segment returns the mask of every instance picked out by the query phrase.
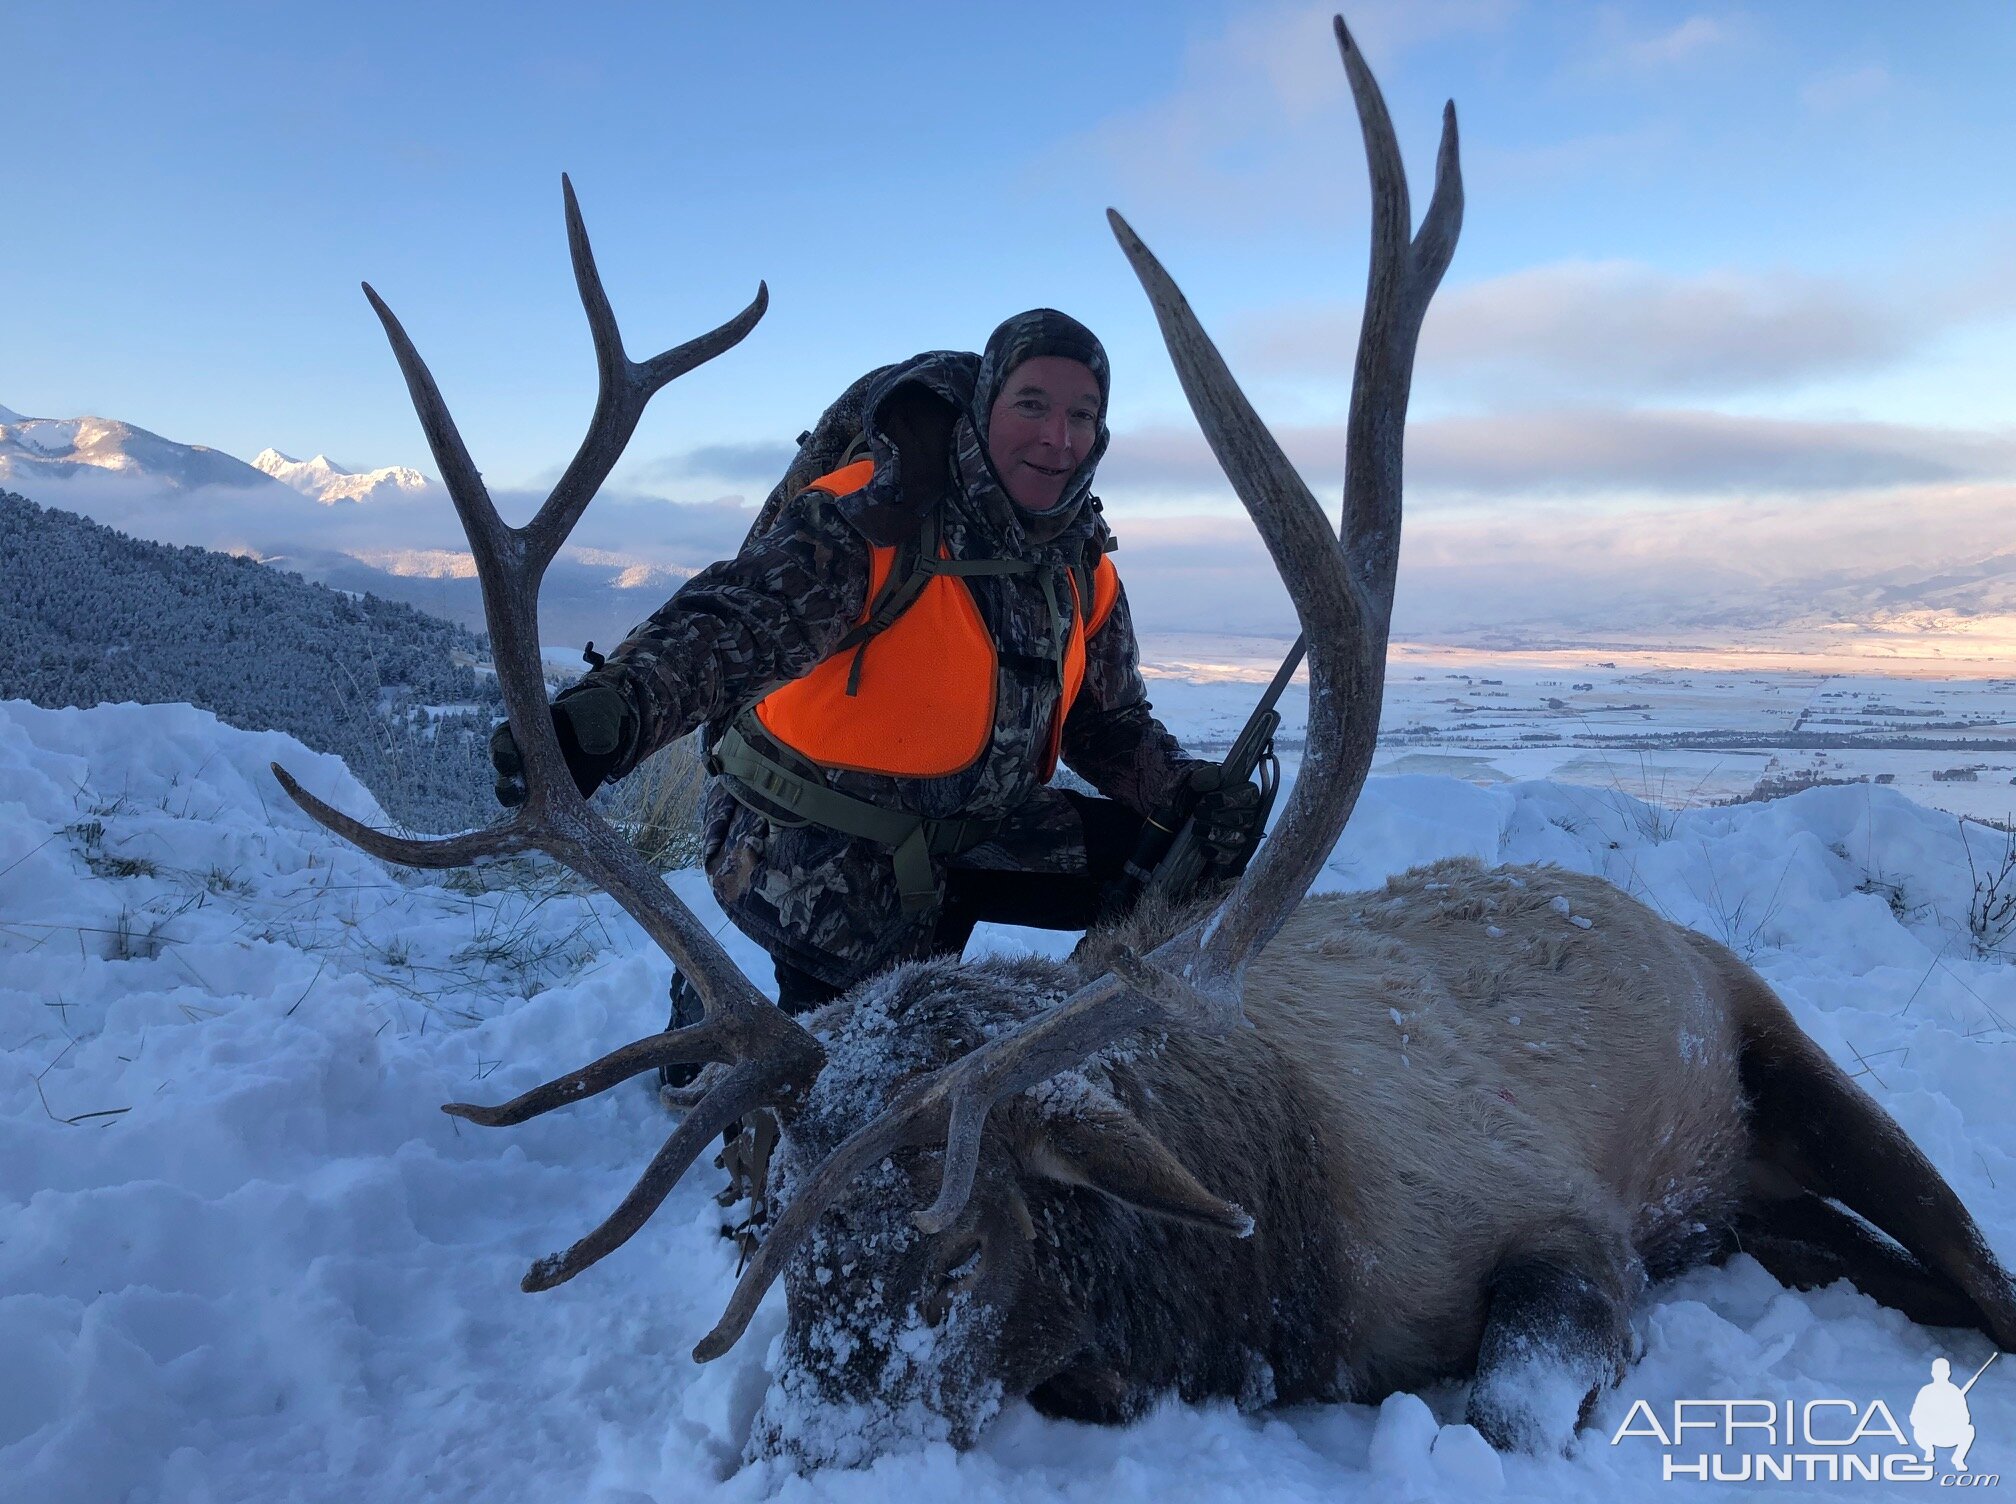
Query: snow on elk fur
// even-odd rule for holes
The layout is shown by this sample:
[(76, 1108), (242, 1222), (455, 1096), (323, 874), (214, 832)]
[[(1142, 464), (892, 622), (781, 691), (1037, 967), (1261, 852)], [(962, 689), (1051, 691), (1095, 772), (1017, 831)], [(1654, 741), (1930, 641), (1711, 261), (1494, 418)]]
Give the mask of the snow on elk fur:
[(761, 996), (682, 903), (579, 798), (552, 731), (535, 631), (539, 581), (658, 389), (753, 329), (765, 295), (716, 331), (639, 364), (626, 356), (569, 186), (569, 242), (603, 378), (588, 438), (531, 524), (510, 529), (496, 513), (427, 369), (389, 309), (373, 294), (477, 561), (501, 690), (525, 767), (526, 801), (497, 826), (441, 841), (402, 840), (360, 825), (275, 773), (308, 813), (377, 856), (429, 868), (542, 849), (608, 891), (689, 977), (707, 1007), (702, 1023), (643, 1039), (501, 1106), (446, 1109), (489, 1127), (516, 1124), (669, 1062), (706, 1062), (701, 1092), (621, 1207), (571, 1248), (532, 1266), (527, 1291), (569, 1281), (634, 1235), (723, 1128), (767, 1108), (780, 1125), (778, 1213), (697, 1358), (718, 1357), (741, 1336), (771, 1283), (786, 1278), (785, 1356), (751, 1447), (845, 1463), (920, 1433), (968, 1444), (1007, 1395), (1054, 1414), (1120, 1421), (1161, 1393), (1267, 1401), (1360, 1398), (1474, 1371), (1469, 1416), (1499, 1446), (1558, 1449), (1628, 1360), (1630, 1300), (1644, 1283), (1741, 1245), (1789, 1284), (1852, 1280), (1920, 1321), (1970, 1325), (2016, 1345), (2016, 1296), (1964, 1209), (1927, 1161), (1794, 1025), (1775, 996), (1729, 952), (1659, 919), (1603, 883), (1545, 869), (1424, 868), (1376, 893), (1301, 901), (1343, 829), (1373, 756), (1398, 555), (1402, 445), (1417, 333), (1456, 244), (1463, 208), (1453, 107), (1446, 110), (1431, 202), (1415, 233), (1398, 145), (1377, 86), (1340, 20), (1336, 30), (1372, 174), (1372, 257), (1350, 407), (1341, 538), (1241, 394), (1174, 282), (1117, 214), (1113, 229), (1149, 296), (1198, 421), (1278, 566), (1306, 631), (1311, 679), (1303, 765), (1274, 833), (1220, 906), (1092, 938), (1080, 963), (924, 963), (871, 979), (803, 1025)]

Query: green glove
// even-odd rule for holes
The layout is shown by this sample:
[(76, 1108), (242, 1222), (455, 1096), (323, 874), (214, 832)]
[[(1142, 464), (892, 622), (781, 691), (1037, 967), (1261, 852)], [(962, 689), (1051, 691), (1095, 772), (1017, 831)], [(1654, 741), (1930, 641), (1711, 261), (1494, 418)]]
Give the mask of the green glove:
[[(583, 797), (588, 796), (605, 781), (634, 735), (635, 717), (625, 695), (613, 685), (588, 678), (562, 692), (550, 706), (555, 733), (569, 771)], [(497, 775), (494, 792), (499, 803), (509, 808), (522, 804), (526, 796), (523, 760), (508, 721), (497, 725), (490, 739), (490, 755)]]

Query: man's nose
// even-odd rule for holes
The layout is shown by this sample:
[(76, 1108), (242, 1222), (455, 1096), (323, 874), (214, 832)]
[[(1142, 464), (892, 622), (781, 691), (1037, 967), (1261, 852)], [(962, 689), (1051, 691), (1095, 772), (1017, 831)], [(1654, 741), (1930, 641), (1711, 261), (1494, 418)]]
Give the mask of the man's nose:
[(1072, 436), (1069, 415), (1064, 411), (1053, 410), (1044, 417), (1039, 431), (1042, 442), (1061, 450), (1070, 446)]

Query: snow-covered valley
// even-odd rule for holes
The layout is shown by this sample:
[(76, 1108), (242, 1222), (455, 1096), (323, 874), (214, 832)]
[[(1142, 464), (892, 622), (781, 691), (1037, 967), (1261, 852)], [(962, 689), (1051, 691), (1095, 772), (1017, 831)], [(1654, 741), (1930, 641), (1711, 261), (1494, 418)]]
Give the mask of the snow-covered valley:
[[(46, 711), (0, 704), (0, 1351), (0, 1473), (8, 1499), (42, 1501), (825, 1498), (1134, 1499), (1657, 1498), (1665, 1447), (1641, 1435), (1610, 1442), (1639, 1399), (1663, 1413), (1676, 1397), (1881, 1401), (1902, 1418), (1935, 1355), (1970, 1374), (1990, 1350), (1978, 1335), (1920, 1328), (1846, 1287), (1793, 1295), (1746, 1258), (1654, 1291), (1635, 1318), (1646, 1351), (1567, 1460), (1482, 1456), (1459, 1429), (1460, 1387), (1368, 1405), (1259, 1412), (1169, 1405), (1122, 1431), (1054, 1424), (1015, 1403), (970, 1454), (924, 1444), (857, 1471), (796, 1476), (739, 1460), (783, 1313), (775, 1291), (747, 1340), (705, 1368), (686, 1356), (728, 1297), (734, 1265), (704, 1163), (639, 1238), (583, 1278), (537, 1298), (516, 1290), (526, 1261), (564, 1245), (616, 1203), (669, 1127), (650, 1093), (636, 1085), (506, 1133), (483, 1133), (439, 1114), (442, 1100), (502, 1098), (661, 1024), (667, 966), (608, 900), (538, 876), (514, 885), (393, 875), (310, 824), (276, 789), (269, 760), (355, 812), (373, 807), (338, 761), (175, 705)], [(2016, 1101), (2007, 1088), (2016, 980), (1974, 886), (2006, 859), (2003, 839), (1872, 783), (1821, 787), (1768, 803), (1670, 812), (1609, 788), (1405, 772), (1373, 778), (1319, 885), (1350, 889), (1452, 853), (1593, 871), (1745, 954), (1784, 995), (1806, 1028), (1896, 1116), (1970, 1205), (2005, 1262), (2016, 1257)], [(2016, 1467), (2016, 1373), (1996, 1364), (1973, 1390), (1977, 1475)], [(1243, 716), (1251, 685), (1161, 680), (1157, 702), (1194, 741)], [(1063, 949), (1069, 937), (993, 928), (976, 945)], [(717, 919), (697, 872), (673, 880), (702, 916)], [(1773, 1490), (1878, 1497), (1882, 1487), (1843, 1482)], [(732, 955), (767, 984), (759, 952), (724, 927)]]

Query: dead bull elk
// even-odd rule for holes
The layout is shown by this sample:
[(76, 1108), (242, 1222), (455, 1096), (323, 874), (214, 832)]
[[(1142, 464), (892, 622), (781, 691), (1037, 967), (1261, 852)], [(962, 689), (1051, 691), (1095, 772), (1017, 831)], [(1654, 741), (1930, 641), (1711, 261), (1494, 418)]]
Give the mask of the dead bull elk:
[(500, 1107), (446, 1107), (480, 1125), (513, 1125), (669, 1062), (710, 1062), (709, 1084), (612, 1217), (565, 1252), (536, 1262), (523, 1288), (551, 1289), (623, 1244), (727, 1125), (766, 1105), (783, 1125), (774, 1171), (781, 1212), (696, 1359), (726, 1352), (781, 1272), (789, 1312), (781, 1365), (752, 1445), (846, 1461), (919, 1431), (969, 1443), (1004, 1397), (1026, 1396), (1046, 1414), (1118, 1422), (1163, 1394), (1267, 1401), (1360, 1400), (1474, 1371), (1468, 1416), (1498, 1445), (1558, 1449), (1629, 1358), (1631, 1300), (1647, 1283), (1743, 1247), (1789, 1285), (1848, 1279), (1918, 1321), (1973, 1327), (2016, 1347), (2016, 1293), (1966, 1211), (1929, 1162), (1800, 1030), (1764, 983), (1724, 948), (1661, 920), (1603, 882), (1550, 869), (1490, 872), (1452, 863), (1395, 878), (1383, 892), (1300, 900), (1343, 827), (1372, 757), (1397, 559), (1404, 426), (1418, 327), (1456, 244), (1462, 201), (1453, 106), (1445, 114), (1433, 198), (1417, 235), (1394, 132), (1377, 86), (1340, 20), (1336, 31), (1365, 139), (1372, 186), (1372, 261), (1351, 399), (1342, 542), (1241, 394), (1174, 283), (1117, 214), (1113, 228), (1150, 296), (1198, 421), (1288, 584), (1311, 648), (1306, 760), (1276, 831), (1222, 907), (1087, 943), (1088, 960), (910, 964), (869, 981), (801, 1026), (761, 996), (661, 881), (579, 799), (552, 735), (535, 636), (538, 582), (659, 387), (740, 340), (763, 313), (765, 294), (713, 333), (638, 365), (626, 356), (569, 186), (565, 204), (572, 255), (598, 358), (601, 388), (586, 441), (531, 524), (511, 529), (498, 516), (427, 369), (391, 312), (371, 291), (475, 555), (505, 704), (527, 767), (527, 801), (497, 826), (439, 842), (400, 840), (359, 825), (274, 772), (311, 816), (381, 858), (434, 869), (537, 848), (611, 892), (704, 994), (704, 1022), (642, 1039)]

